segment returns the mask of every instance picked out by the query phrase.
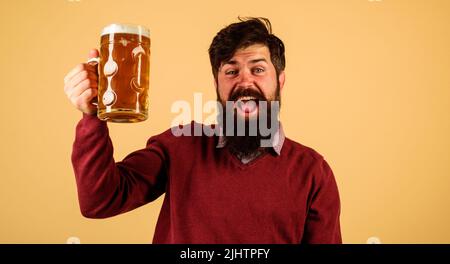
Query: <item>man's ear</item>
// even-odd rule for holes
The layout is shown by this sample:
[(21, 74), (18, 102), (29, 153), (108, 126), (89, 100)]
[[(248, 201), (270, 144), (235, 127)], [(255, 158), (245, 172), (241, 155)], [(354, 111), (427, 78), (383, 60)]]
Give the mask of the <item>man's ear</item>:
[(278, 77), (278, 79), (280, 87), (280, 92), (283, 89), (285, 81), (285, 71), (281, 71)]

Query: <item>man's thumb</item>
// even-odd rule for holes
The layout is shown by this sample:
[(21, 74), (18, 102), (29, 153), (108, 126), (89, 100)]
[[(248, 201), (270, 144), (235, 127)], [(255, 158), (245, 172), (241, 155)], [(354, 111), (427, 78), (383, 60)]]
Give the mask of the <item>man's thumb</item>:
[(99, 57), (99, 51), (96, 49), (91, 49), (89, 52), (88, 59), (96, 58)]

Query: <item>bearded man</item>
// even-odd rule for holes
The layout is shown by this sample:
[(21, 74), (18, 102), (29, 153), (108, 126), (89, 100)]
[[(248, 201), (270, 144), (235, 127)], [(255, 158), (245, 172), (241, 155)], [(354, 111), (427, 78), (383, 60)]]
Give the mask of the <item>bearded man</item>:
[[(331, 168), (322, 156), (312, 149), (287, 138), (277, 117), (285, 79), (285, 50), (283, 42), (273, 34), (269, 20), (264, 18), (247, 18), (223, 28), (214, 38), (209, 49), (210, 60), (220, 109), (218, 129), (222, 132), (211, 136), (175, 136), (173, 128), (149, 138), (145, 148), (133, 152), (117, 163), (113, 157), (113, 146), (109, 136), (107, 123), (96, 118), (96, 108), (91, 102), (97, 95), (97, 76), (95, 67), (86, 63), (79, 64), (65, 77), (65, 91), (70, 100), (83, 115), (77, 126), (72, 156), (72, 161), (76, 179), (81, 213), (87, 218), (105, 218), (127, 212), (150, 202), (165, 194), (164, 200), (155, 230), (153, 243), (315, 243), (342, 243), (340, 228), (340, 201), (337, 185)], [(93, 49), (88, 57), (98, 57), (98, 51)], [(204, 125), (192, 122), (189, 129)]]

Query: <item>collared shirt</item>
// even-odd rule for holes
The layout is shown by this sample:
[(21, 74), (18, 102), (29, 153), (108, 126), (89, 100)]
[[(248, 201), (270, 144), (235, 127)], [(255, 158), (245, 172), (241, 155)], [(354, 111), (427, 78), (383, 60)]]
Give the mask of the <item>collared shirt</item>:
[[(275, 134), (271, 142), (272, 148), (278, 156), (281, 154), (281, 150), (284, 142), (285, 140), (285, 134), (282, 126), (280, 122), (279, 124), (279, 128)], [(254, 155), (250, 156), (238, 157), (241, 161), (242, 163), (246, 164), (248, 163), (264, 152), (256, 152)], [(221, 129), (221, 131), (216, 148), (224, 148), (226, 145), (226, 138), (223, 134)]]

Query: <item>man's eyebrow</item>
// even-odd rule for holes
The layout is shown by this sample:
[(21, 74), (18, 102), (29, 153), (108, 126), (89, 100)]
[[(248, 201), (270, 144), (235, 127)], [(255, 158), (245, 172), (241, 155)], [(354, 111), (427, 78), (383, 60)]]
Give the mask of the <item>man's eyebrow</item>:
[(264, 58), (260, 58), (251, 60), (250, 59), (250, 63), (254, 64), (263, 61), (261, 62), (266, 62), (267, 64), (267, 60)]
[(234, 60), (231, 60), (223, 62), (222, 66), (227, 65), (225, 64), (236, 65), (237, 63), (238, 62)]
[[(250, 59), (249, 63), (253, 64), (263, 61), (261, 62), (266, 62), (267, 64), (267, 60), (264, 58), (259, 58), (251, 60)], [(237, 61), (235, 60), (231, 60), (224, 62), (222, 65), (222, 66), (227, 64), (232, 65), (236, 65), (237, 63)]]

